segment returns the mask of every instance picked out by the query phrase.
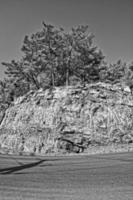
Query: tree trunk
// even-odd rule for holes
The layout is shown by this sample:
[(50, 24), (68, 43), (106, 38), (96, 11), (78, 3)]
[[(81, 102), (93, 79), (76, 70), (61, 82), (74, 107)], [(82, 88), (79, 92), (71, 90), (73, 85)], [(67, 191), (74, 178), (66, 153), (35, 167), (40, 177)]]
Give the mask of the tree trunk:
[(66, 86), (70, 85), (69, 84), (69, 69), (67, 67), (66, 76)]
[(51, 79), (52, 85), (54, 88), (55, 84), (55, 79), (53, 71), (51, 73)]
[(36, 86), (36, 89), (40, 89), (40, 86), (38, 81), (37, 78), (36, 79), (32, 73), (31, 76), (33, 84)]

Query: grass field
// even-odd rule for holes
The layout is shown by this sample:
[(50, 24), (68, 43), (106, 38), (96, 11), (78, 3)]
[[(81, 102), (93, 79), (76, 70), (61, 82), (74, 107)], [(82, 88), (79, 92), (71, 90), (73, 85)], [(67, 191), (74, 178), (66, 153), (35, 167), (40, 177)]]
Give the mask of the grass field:
[(16, 156), (12, 156), (0, 155), (0, 200), (68, 200), (133, 200), (133, 153), (115, 153), (117, 154), (95, 155), (90, 155), (74, 156), (42, 157)]

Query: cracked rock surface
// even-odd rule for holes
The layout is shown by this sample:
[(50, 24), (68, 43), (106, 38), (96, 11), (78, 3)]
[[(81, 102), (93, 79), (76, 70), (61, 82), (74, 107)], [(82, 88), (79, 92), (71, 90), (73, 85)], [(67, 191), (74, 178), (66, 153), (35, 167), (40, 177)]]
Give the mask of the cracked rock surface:
[(125, 144), (133, 143), (133, 97), (129, 90), (125, 90), (121, 86), (102, 83), (96, 83), (84, 87), (80, 86), (59, 87), (49, 90), (43, 91), (43, 89), (36, 91), (31, 91), (27, 94), (15, 100), (13, 104), (6, 111), (0, 126), (0, 149), (4, 149), (8, 152), (21, 152), (46, 154), (49, 153), (66, 153), (73, 152), (78, 153), (86, 151), (90, 146), (97, 145), (121, 144), (127, 143)]

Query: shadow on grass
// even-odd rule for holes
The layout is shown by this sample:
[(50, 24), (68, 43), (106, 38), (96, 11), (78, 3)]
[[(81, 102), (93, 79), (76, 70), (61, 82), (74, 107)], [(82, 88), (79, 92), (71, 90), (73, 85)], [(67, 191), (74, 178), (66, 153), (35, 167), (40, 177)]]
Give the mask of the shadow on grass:
[(39, 161), (27, 164), (24, 164), (20, 166), (9, 167), (7, 168), (0, 169), (0, 174), (4, 174), (4, 175), (8, 174), (12, 174), (12, 173), (26, 169), (35, 167), (44, 162), (45, 161), (47, 160), (41, 160)]

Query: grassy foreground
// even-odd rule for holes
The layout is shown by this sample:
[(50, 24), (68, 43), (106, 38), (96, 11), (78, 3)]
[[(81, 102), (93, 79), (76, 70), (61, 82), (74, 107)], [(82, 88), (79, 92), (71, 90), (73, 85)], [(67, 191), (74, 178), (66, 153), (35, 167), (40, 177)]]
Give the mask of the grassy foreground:
[(116, 154), (93, 155), (75, 156), (41, 157), (20, 156), (2, 155), (0, 157), (0, 200), (67, 200), (117, 200), (132, 200), (133, 194), (133, 175), (132, 171), (133, 167), (133, 153), (114, 153)]

